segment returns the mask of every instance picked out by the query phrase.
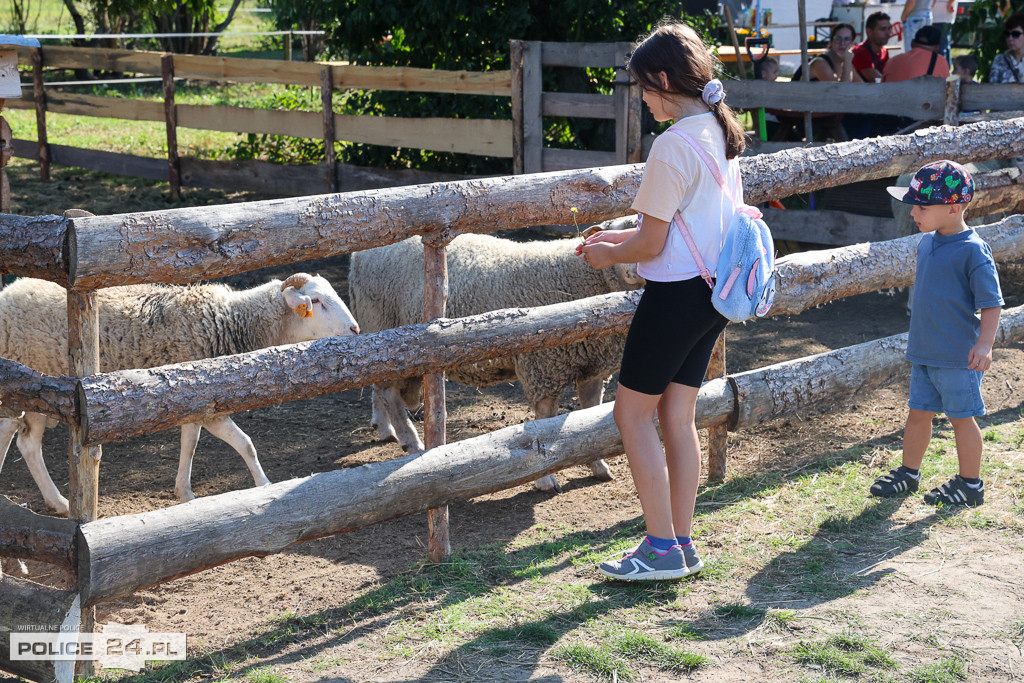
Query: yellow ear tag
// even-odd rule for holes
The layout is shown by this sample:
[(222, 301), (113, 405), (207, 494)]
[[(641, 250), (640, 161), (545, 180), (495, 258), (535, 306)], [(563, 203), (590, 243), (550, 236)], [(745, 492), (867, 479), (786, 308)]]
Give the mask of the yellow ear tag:
[(308, 318), (313, 316), (312, 311), (305, 303), (297, 305), (294, 309), (295, 313), (301, 318)]

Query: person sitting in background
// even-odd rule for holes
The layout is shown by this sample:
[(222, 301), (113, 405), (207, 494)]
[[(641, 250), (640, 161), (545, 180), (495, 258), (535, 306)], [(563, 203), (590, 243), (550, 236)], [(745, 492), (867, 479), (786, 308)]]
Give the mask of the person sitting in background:
[(978, 62), (975, 56), (970, 54), (964, 54), (953, 59), (952, 68), (952, 74), (959, 76), (962, 82), (972, 82), (978, 70), (979, 66)]
[(890, 18), (888, 14), (879, 11), (873, 13), (867, 18), (865, 26), (865, 40), (854, 47), (852, 60), (853, 66), (865, 82), (875, 82), (882, 77), (884, 68), (889, 59), (888, 51), (886, 45), (890, 39), (892, 31)]
[(993, 61), (989, 74), (988, 81), (992, 83), (1024, 83), (1024, 29), (1024, 13), (1015, 13), (1008, 17), (1005, 24), (1004, 34), (1008, 50), (997, 55)]
[(763, 59), (760, 63), (760, 79), (767, 81), (776, 81), (780, 72), (780, 66), (777, 59), (769, 56)]
[(938, 52), (941, 36), (938, 28), (928, 25), (919, 29), (912, 40), (912, 49), (907, 53), (895, 56), (890, 59), (883, 73), (883, 82), (895, 82), (908, 80), (922, 76), (931, 76), (944, 78), (950, 75), (948, 63)]
[[(855, 35), (855, 30), (852, 25), (843, 23), (835, 26), (831, 30), (828, 48), (824, 53), (812, 60), (809, 64), (810, 81), (835, 82), (861, 82), (861, 78), (852, 65), (853, 55), (852, 49)], [(794, 81), (799, 79), (794, 75)]]

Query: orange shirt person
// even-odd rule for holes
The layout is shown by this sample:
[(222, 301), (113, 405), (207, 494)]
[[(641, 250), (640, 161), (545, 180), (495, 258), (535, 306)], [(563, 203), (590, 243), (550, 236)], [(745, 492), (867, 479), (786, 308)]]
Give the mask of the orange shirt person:
[(941, 36), (939, 29), (933, 26), (927, 25), (918, 30), (912, 42), (912, 48), (909, 52), (890, 58), (883, 72), (883, 82), (895, 82), (908, 80), (926, 75), (945, 78), (950, 75), (949, 66), (944, 57), (938, 53)]

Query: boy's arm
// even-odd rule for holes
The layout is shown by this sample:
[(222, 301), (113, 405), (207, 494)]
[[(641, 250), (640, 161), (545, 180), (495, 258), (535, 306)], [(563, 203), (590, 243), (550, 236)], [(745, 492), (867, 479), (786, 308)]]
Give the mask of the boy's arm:
[(993, 346), (1001, 312), (1001, 306), (981, 309), (981, 325), (978, 340), (970, 350), (968, 360), (970, 369), (983, 371), (988, 370), (991, 364)]

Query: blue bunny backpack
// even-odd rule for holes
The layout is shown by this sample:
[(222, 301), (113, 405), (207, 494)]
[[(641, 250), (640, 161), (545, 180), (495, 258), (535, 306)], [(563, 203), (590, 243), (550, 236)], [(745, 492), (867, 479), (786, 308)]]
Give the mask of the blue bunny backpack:
[(712, 302), (717, 311), (732, 322), (741, 322), (766, 315), (774, 302), (776, 287), (775, 251), (771, 233), (759, 209), (736, 202), (714, 159), (690, 135), (674, 129), (668, 129), (689, 143), (712, 173), (720, 187), (737, 208), (729, 224), (717, 266), (717, 278), (713, 278), (705, 265), (691, 233), (680, 212), (676, 212), (672, 221), (681, 232), (703, 278), (712, 289)]

